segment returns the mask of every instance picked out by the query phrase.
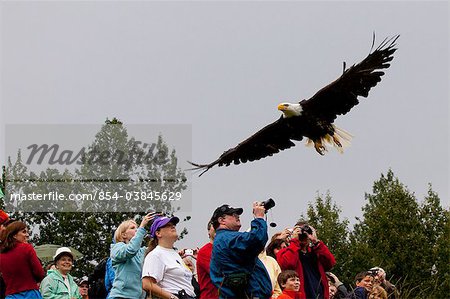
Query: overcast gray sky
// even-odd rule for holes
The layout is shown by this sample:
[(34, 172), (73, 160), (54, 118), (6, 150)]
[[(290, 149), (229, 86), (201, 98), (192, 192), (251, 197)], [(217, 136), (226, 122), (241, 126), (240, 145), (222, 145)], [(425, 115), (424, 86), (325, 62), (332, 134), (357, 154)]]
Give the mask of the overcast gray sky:
[[(309, 97), (341, 74), (343, 61), (350, 65), (363, 59), (369, 52), (375, 30), (378, 44), (384, 37), (401, 34), (394, 60), (379, 85), (348, 114), (337, 119), (335, 124), (354, 134), (352, 146), (342, 155), (332, 151), (322, 157), (302, 143), (291, 149), (264, 160), (226, 168), (214, 168), (201, 177), (192, 177), (193, 211), (182, 214), (193, 218), (187, 225), (190, 233), (180, 246), (200, 246), (207, 242), (205, 225), (216, 207), (224, 203), (244, 207), (243, 229), (248, 228), (251, 217), (251, 203), (272, 197), (277, 203), (270, 220), (278, 223), (278, 229), (292, 225), (318, 193), (329, 192), (352, 224), (364, 204), (364, 193), (372, 193), (372, 183), (391, 167), (395, 174), (419, 199), (424, 199), (430, 182), (447, 207), (449, 195), (449, 2), (358, 2), (342, 1), (320, 2), (293, 1), (249, 2), (105, 2), (1, 2), (1, 131), (3, 136), (7, 124), (96, 124), (115, 116), (127, 124), (192, 124), (192, 160), (198, 162), (211, 162), (222, 153), (280, 116), (277, 104), (284, 101), (295, 102)], [(1, 137), (0, 156), (5, 157), (5, 140)], [(181, 157), (180, 168), (189, 168), (185, 158)]]

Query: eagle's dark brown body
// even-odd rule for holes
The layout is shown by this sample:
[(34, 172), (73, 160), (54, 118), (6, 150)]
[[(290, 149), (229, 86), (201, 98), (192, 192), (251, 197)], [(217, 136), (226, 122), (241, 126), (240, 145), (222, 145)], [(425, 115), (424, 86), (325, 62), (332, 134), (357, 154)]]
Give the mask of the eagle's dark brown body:
[(195, 168), (203, 171), (200, 175), (216, 165), (220, 166), (250, 162), (272, 155), (295, 145), (292, 140), (300, 141), (305, 137), (309, 138), (308, 143), (313, 144), (317, 152), (323, 154), (326, 149), (325, 143), (331, 144), (341, 149), (344, 142), (349, 141), (350, 135), (332, 124), (338, 115), (344, 115), (360, 102), (358, 97), (367, 97), (371, 88), (377, 85), (384, 73), (382, 70), (388, 68), (396, 50), (395, 43), (399, 35), (385, 40), (361, 62), (346, 69), (340, 77), (320, 90), (312, 97), (297, 104), (290, 104), (298, 109), (293, 115), (286, 116), (288, 111), (283, 111), (284, 115), (274, 122), (266, 126), (250, 137), (240, 143), (235, 147), (226, 151), (214, 162), (207, 164), (201, 164), (191, 163)]

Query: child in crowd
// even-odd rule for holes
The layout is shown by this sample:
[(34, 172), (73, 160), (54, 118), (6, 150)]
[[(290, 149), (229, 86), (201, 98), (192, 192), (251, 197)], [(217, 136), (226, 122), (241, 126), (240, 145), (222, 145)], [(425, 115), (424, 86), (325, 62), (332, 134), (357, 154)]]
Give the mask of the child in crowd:
[(387, 299), (388, 297), (387, 293), (385, 289), (379, 285), (377, 285), (373, 287), (371, 292), (370, 293), (368, 297), (370, 299)]
[(373, 284), (374, 277), (372, 276), (370, 272), (366, 271), (357, 274), (355, 278), (356, 283), (356, 287), (354, 291), (352, 293), (350, 297), (350, 298), (355, 299), (367, 299), (370, 292), (371, 292)]
[(282, 294), (281, 295), (276, 298), (278, 299), (299, 299), (304, 298), (299, 290), (300, 288), (300, 280), (298, 275), (296, 271), (292, 270), (284, 270), (279, 274), (278, 278), (278, 282), (282, 290)]
[(89, 294), (88, 296), (89, 288), (88, 278), (84, 277), (80, 279), (79, 280), (77, 284), (78, 284), (79, 292), (82, 297), (82, 299), (89, 299)]

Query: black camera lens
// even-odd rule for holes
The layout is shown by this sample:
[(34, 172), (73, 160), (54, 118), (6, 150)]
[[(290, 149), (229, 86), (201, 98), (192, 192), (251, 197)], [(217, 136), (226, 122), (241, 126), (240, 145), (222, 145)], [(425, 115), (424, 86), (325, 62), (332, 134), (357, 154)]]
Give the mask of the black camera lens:
[(273, 199), (271, 198), (269, 198), (269, 199), (261, 203), (261, 205), (263, 205), (266, 211), (267, 211), (275, 206), (275, 203)]
[(313, 233), (311, 227), (307, 226), (309, 225), (306, 225), (306, 224), (301, 227), (301, 233), (299, 237), (302, 239), (306, 239), (308, 235), (306, 234), (311, 234)]
[(302, 233), (306, 233), (311, 234), (313, 233), (311, 227), (307, 226), (309, 225), (304, 225), (301, 229)]

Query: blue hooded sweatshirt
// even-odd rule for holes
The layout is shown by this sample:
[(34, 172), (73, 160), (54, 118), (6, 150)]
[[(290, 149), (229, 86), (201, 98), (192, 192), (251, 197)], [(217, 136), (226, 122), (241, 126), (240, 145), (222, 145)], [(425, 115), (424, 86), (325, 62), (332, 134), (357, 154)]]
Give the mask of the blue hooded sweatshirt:
[(141, 275), (146, 247), (141, 247), (142, 242), (146, 234), (145, 228), (139, 227), (134, 237), (128, 243), (120, 242), (111, 245), (111, 252), (110, 256), (112, 261), (112, 266), (115, 273), (115, 277), (111, 291), (108, 298), (127, 298), (134, 299), (145, 298), (145, 292), (143, 292), (142, 287)]

